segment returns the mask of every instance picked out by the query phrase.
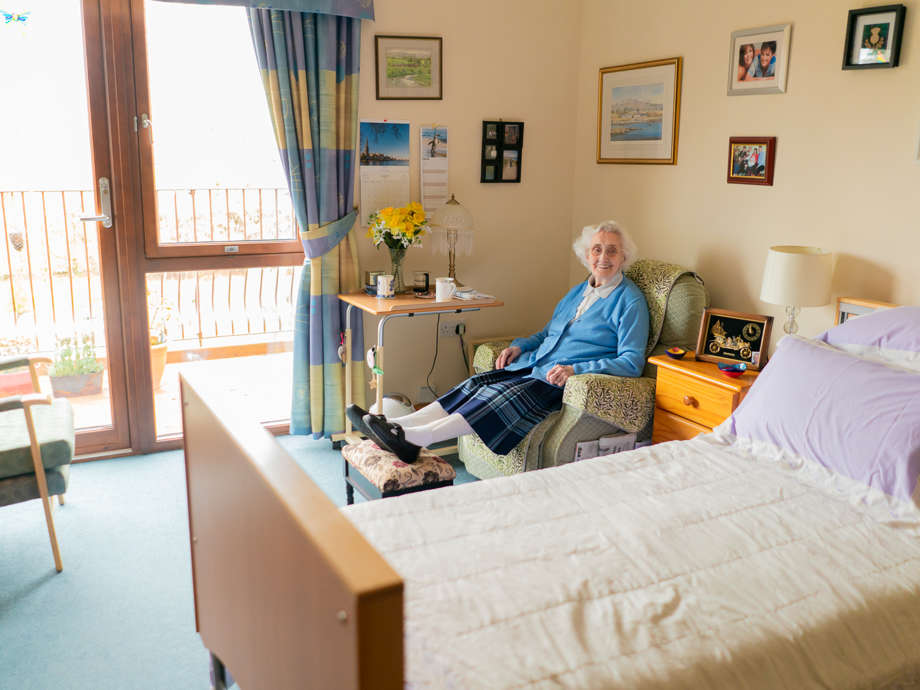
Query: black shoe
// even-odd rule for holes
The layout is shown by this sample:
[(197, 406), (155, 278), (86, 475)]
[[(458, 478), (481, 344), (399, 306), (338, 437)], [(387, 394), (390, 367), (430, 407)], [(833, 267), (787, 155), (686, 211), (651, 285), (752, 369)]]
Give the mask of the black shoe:
[(365, 436), (369, 436), (367, 427), (364, 423), (363, 418), (369, 412), (356, 405), (352, 404), (346, 407), (346, 415), (352, 425), (353, 429), (357, 431)]
[(368, 436), (377, 443), (380, 447), (393, 453), (402, 461), (411, 464), (417, 460), (420, 447), (405, 440), (404, 430), (399, 424), (388, 422), (383, 415), (368, 414), (362, 419), (368, 431)]

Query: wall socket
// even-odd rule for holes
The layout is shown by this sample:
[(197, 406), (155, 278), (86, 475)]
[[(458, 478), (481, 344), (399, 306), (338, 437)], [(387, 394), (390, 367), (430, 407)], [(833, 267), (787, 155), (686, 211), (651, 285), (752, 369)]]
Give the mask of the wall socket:
[(455, 319), (444, 319), (439, 323), (438, 337), (448, 337), (461, 335), (465, 334), (465, 325), (464, 321)]

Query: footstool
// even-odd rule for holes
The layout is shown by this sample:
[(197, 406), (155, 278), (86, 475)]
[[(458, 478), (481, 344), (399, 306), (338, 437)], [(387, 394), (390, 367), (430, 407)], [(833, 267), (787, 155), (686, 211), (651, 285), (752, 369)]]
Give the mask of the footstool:
[(342, 447), (344, 462), (344, 476), (346, 484), (346, 502), (353, 505), (355, 488), (368, 500), (390, 497), (413, 492), (452, 485), (456, 472), (448, 462), (423, 447), (417, 460), (410, 464), (402, 461), (394, 454), (381, 448), (370, 439)]

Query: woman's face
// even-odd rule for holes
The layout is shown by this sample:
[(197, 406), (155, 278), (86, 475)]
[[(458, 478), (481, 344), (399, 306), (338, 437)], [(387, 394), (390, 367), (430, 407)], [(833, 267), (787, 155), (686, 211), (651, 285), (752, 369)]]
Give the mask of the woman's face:
[(754, 59), (754, 48), (752, 44), (747, 44), (743, 46), (743, 65), (748, 68), (752, 63)]
[(593, 276), (595, 286), (602, 285), (614, 277), (619, 271), (625, 259), (622, 247), (622, 241), (619, 233), (599, 231), (592, 238), (587, 253), (587, 260)]

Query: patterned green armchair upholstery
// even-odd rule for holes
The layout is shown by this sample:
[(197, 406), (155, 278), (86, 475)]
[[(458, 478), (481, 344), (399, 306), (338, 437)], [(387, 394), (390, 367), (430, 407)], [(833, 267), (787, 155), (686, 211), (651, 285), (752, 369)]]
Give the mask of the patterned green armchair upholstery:
[[(576, 444), (620, 432), (637, 433), (639, 441), (650, 440), (654, 409), (655, 367), (647, 364), (642, 376), (633, 378), (596, 374), (585, 374), (571, 377), (565, 385), (562, 409), (550, 415), (539, 424), (507, 455), (492, 453), (475, 434), (461, 437), (458, 442), (459, 456), (470, 473), (483, 479), (563, 464), (573, 460)], [(702, 310), (709, 305), (708, 292), (698, 275), (680, 266), (652, 260), (639, 260), (625, 273), (644, 292), (650, 311), (650, 335), (646, 355), (659, 354), (669, 347), (679, 346), (689, 350), (695, 350)], [(492, 370), (498, 355), (511, 340), (497, 340), (481, 344), (474, 353), (473, 368), (476, 373)]]

